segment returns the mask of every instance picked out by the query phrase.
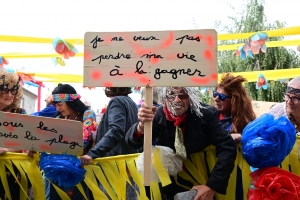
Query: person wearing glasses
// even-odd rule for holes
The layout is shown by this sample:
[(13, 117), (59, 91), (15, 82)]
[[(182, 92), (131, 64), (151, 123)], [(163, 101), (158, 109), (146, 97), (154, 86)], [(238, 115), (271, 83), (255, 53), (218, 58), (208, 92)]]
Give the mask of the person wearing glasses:
[(279, 118), (281, 116), (286, 116), (294, 125), (296, 129), (298, 135), (300, 136), (300, 76), (298, 76), (289, 81), (286, 91), (283, 95), (284, 102), (277, 104), (274, 106), (269, 110), (269, 114), (273, 114), (275, 118)]
[[(176, 181), (173, 176), (170, 176), (172, 183), (161, 188), (162, 199), (173, 199), (176, 193), (188, 191), (188, 188), (192, 188), (198, 191), (197, 195), (194, 199), (212, 199), (215, 193), (226, 194), (226, 190), (229, 178), (234, 166), (234, 162), (236, 158), (236, 149), (235, 144), (231, 136), (219, 123), (217, 110), (213, 107), (200, 102), (199, 96), (200, 88), (192, 87), (158, 87), (159, 95), (163, 106), (157, 107), (143, 103), (138, 111), (138, 120), (140, 121), (133, 125), (126, 135), (126, 142), (131, 146), (135, 148), (142, 148), (144, 136), (144, 123), (153, 121), (152, 132), (152, 139), (156, 141), (156, 145), (165, 146), (171, 148), (174, 152), (174, 156), (184, 161), (188, 160), (192, 162), (190, 155), (196, 153), (201, 152), (210, 145), (216, 146), (216, 155), (218, 159), (209, 176), (208, 181), (202, 185), (196, 185), (178, 175)], [(191, 174), (194, 179), (197, 174)]]
[[(234, 76), (230, 73), (225, 73), (227, 74), (223, 74), (220, 81), (215, 88), (215, 90), (213, 93), (214, 103), (214, 107), (217, 109), (218, 113), (219, 120), (222, 125), (231, 135), (233, 139), (238, 144), (241, 140), (243, 129), (247, 126), (249, 122), (253, 121), (256, 117), (255, 113), (254, 113), (251, 101), (243, 85), (246, 80), (243, 76)], [(237, 170), (236, 193), (236, 199), (243, 199), (243, 190), (241, 170), (238, 166)]]
[(221, 79), (217, 86), (216, 85), (215, 90), (213, 93), (214, 102), (214, 106), (218, 111), (219, 120), (225, 129), (230, 132), (235, 142), (240, 142), (243, 129), (247, 126), (248, 123), (257, 118), (254, 112), (250, 97), (247, 94), (246, 90), (242, 84), (247, 81), (244, 77), (240, 76), (233, 76), (230, 72), (222, 75)]
[[(22, 87), (20, 81), (21, 81), (20, 77), (16, 74), (5, 69), (1, 69), (0, 72), (0, 112), (6, 112), (22, 114), (26, 114), (26, 110), (20, 107), (20, 103), (23, 97), (22, 92)], [(5, 167), (10, 192), (12, 199), (20, 199), (20, 187), (11, 173), (8, 168)], [(19, 150), (5, 147), (0, 147), (0, 156), (8, 152), (20, 153), (25, 152), (30, 155), (28, 151)], [(1, 180), (0, 185), (0, 198), (5, 200), (5, 191)], [(13, 167), (15, 174), (20, 175), (18, 170), (13, 164)]]
[[(81, 121), (83, 124), (82, 129), (83, 127), (83, 154), (87, 153), (94, 145), (94, 141), (96, 130), (96, 128), (93, 122), (96, 120), (96, 116), (93, 110), (89, 109), (89, 106), (86, 106), (80, 99), (81, 97), (71, 85), (67, 84), (63, 84), (59, 83), (57, 87), (52, 91), (52, 103), (55, 107), (57, 111), (54, 117), (56, 118), (72, 120)], [(54, 188), (48, 180), (44, 178), (46, 194), (46, 199), (60, 199), (60, 198)], [(70, 199), (83, 199), (82, 195), (76, 186), (69, 188), (64, 188), (66, 187), (61, 188), (69, 195)], [(83, 182), (82, 185), (86, 191), (88, 191), (86, 186)], [(83, 166), (89, 163), (82, 163)], [(47, 174), (44, 175), (47, 177)]]

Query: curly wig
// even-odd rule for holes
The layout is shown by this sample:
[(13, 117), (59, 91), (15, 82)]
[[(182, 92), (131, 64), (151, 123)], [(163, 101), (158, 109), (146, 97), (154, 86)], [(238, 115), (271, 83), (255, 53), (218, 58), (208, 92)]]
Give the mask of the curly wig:
[(216, 87), (216, 89), (221, 88), (230, 96), (232, 96), (231, 101), (231, 108), (232, 126), (231, 133), (242, 133), (243, 129), (247, 126), (247, 124), (257, 118), (253, 110), (252, 103), (250, 98), (247, 94), (245, 89), (242, 83), (247, 81), (244, 77), (240, 76), (234, 76), (230, 73), (225, 73), (227, 74), (222, 74), (221, 80)]
[[(19, 80), (19, 76), (16, 74), (9, 72), (4, 69), (0, 70), (0, 77), (2, 77), (4, 75), (5, 84), (7, 84), (9, 89), (13, 87), (17, 85), (15, 84), (18, 84), (18, 90), (17, 94), (16, 94), (12, 104), (6, 108), (9, 110), (12, 110), (20, 108), (20, 103), (22, 99), (23, 95), (22, 86), (20, 81)], [(3, 80), (4, 79), (0, 78), (0, 85), (4, 85)]]

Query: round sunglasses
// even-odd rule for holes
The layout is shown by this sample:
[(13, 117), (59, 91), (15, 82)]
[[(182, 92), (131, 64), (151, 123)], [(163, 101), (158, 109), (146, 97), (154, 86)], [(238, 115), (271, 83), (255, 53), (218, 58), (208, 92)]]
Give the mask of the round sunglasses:
[(213, 95), (214, 98), (219, 97), (219, 98), (221, 101), (225, 101), (227, 97), (228, 98), (231, 98), (231, 96), (226, 96), (225, 94), (219, 93), (216, 91), (215, 92), (214, 90)]

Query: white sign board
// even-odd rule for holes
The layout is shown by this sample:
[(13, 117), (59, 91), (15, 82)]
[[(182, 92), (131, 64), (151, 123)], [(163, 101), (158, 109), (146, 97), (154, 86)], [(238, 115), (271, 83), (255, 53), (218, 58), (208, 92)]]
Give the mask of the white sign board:
[(135, 32), (87, 32), (84, 37), (84, 86), (124, 87), (139, 86), (215, 86), (218, 78), (217, 71), (217, 34), (215, 30), (208, 29), (206, 30), (163, 31)]
[(12, 113), (0, 112), (0, 146), (20, 150), (43, 151), (53, 153), (65, 153), (69, 154), (80, 155), (83, 153), (83, 149), (82, 145), (83, 141), (82, 123), (78, 121), (65, 120), (61, 119), (31, 116)]

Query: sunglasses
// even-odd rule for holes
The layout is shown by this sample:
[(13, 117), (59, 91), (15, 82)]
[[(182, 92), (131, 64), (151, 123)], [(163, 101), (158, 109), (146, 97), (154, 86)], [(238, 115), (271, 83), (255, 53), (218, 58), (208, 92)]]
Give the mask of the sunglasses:
[(6, 87), (0, 87), (1, 94), (8, 94), (9, 92), (13, 95), (16, 95), (18, 92), (18, 87), (14, 87), (10, 89), (9, 89)]
[(171, 100), (169, 99), (175, 99), (176, 97), (176, 96), (181, 100), (188, 99), (189, 97), (189, 95), (184, 93), (180, 93), (176, 94), (170, 94), (166, 95), (167, 99)]
[(213, 92), (213, 97), (215, 98), (220, 97), (218, 98), (222, 101), (225, 101), (227, 97), (228, 98), (231, 98), (231, 96), (227, 96), (223, 94), (219, 93), (216, 91)]
[(299, 97), (291, 96), (288, 94), (284, 94), (283, 99), (287, 102), (289, 100), (291, 100), (293, 104), (298, 104), (300, 102), (300, 98)]

